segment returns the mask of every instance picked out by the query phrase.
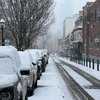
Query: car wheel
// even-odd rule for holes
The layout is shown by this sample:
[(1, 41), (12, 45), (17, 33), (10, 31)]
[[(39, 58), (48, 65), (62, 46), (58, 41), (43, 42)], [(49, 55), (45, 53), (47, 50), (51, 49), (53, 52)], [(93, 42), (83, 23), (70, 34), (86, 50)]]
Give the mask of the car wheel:
[(37, 79), (35, 83), (35, 88), (37, 88)]
[(45, 72), (45, 68), (44, 67), (43, 72)]
[(25, 100), (28, 100), (27, 94), (26, 92)]
[(23, 100), (23, 97), (21, 92), (19, 100)]
[(42, 72), (41, 71), (40, 76), (42, 76)]
[(37, 78), (39, 81), (40, 79), (40, 75), (41, 77), (40, 72)]
[(28, 96), (32, 96), (34, 93), (34, 89), (31, 88), (28, 93)]
[(48, 64), (48, 60), (47, 63), (45, 64)]

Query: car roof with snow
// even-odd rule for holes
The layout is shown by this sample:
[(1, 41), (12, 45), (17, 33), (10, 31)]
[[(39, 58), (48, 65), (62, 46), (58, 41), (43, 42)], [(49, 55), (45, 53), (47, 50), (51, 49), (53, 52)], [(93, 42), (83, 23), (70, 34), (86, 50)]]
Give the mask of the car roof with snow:
[(33, 51), (38, 53), (39, 58), (43, 56), (42, 50), (40, 49), (32, 49)]
[(43, 55), (47, 55), (48, 50), (46, 49), (42, 49), (42, 53)]
[(18, 53), (16, 48), (12, 46), (0, 46), (0, 75), (3, 74), (13, 74), (18, 71), (21, 66), (21, 61), (20, 61)]
[(21, 61), (20, 61), (18, 53), (16, 48), (12, 46), (0, 46), (0, 58), (7, 57), (9, 57), (15, 62), (16, 66), (16, 67), (20, 67), (21, 63)]
[(33, 62), (36, 63), (39, 58), (39, 56), (38, 52), (33, 49), (28, 49), (27, 51), (30, 53), (33, 59)]

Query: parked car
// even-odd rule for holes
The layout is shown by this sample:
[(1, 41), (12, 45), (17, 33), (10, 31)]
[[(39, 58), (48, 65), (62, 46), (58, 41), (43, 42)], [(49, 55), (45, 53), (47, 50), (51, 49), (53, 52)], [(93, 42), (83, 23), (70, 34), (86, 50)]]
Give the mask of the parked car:
[(22, 74), (21, 76), (20, 70), (21, 64), (17, 50), (12, 46), (0, 46), (0, 100), (20, 100), (18, 99), (23, 100), (27, 100), (27, 82), (25, 76), (24, 78)]
[(36, 51), (38, 50), (32, 49), (28, 50), (27, 51), (32, 55), (33, 61), (34, 63), (37, 68), (37, 79), (39, 80), (42, 72), (41, 71), (41, 64), (43, 63), (39, 60), (39, 56), (40, 57), (38, 52)]
[(46, 66), (48, 64), (49, 54), (47, 50), (48, 49), (44, 49), (44, 57), (46, 62)]
[(37, 64), (39, 68), (39, 71), (38, 72), (40, 77), (42, 74), (42, 53), (41, 49), (38, 49), (36, 50), (38, 54), (38, 59)]
[(20, 51), (18, 52), (21, 60), (22, 65), (21, 70), (25, 70), (29, 71), (29, 75), (27, 75), (27, 79), (28, 83), (27, 87), (28, 95), (30, 96), (34, 94), (34, 90), (37, 86), (37, 69), (33, 62), (33, 60), (31, 54), (27, 51)]
[(42, 49), (42, 62), (43, 72), (45, 72), (45, 68), (48, 63), (49, 56), (46, 49)]

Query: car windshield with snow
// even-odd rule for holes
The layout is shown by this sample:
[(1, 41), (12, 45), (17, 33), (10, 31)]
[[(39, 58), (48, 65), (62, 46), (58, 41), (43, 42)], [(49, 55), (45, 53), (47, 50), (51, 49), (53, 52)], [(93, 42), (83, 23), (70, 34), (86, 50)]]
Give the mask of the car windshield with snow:
[[(6, 56), (2, 57), (0, 55), (0, 74), (14, 74), (15, 72), (15, 67), (16, 67), (13, 61), (10, 57)], [(5, 62), (6, 62), (6, 63), (5, 64)], [(8, 65), (9, 65), (9, 66), (8, 67)]]

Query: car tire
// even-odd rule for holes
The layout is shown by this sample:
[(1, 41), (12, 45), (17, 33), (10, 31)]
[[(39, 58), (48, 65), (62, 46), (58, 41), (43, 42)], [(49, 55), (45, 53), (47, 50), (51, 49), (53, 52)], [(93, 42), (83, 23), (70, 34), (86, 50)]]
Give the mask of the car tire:
[(34, 90), (35, 86), (34, 85), (34, 81), (32, 86), (28, 91), (28, 96), (30, 96), (34, 95)]
[(39, 75), (37, 78), (39, 80), (40, 80), (41, 74), (40, 72)]
[(42, 72), (41, 71), (40, 76), (42, 76)]
[(28, 97), (26, 93), (25, 100), (28, 100)]
[(45, 72), (45, 68), (44, 67), (43, 72)]
[(48, 60), (47, 63), (45, 64), (48, 64)]
[(23, 100), (23, 97), (21, 92), (19, 100)]
[[(19, 100), (23, 100), (23, 97), (21, 93), (20, 98)], [(26, 92), (25, 100), (28, 100), (28, 97)]]
[(28, 93), (28, 96), (30, 96), (34, 95), (34, 89), (31, 88)]
[(25, 96), (25, 100), (28, 100), (27, 96), (26, 98)]
[(35, 83), (35, 88), (37, 88), (37, 79)]
[(39, 75), (38, 80), (40, 80), (40, 76)]

